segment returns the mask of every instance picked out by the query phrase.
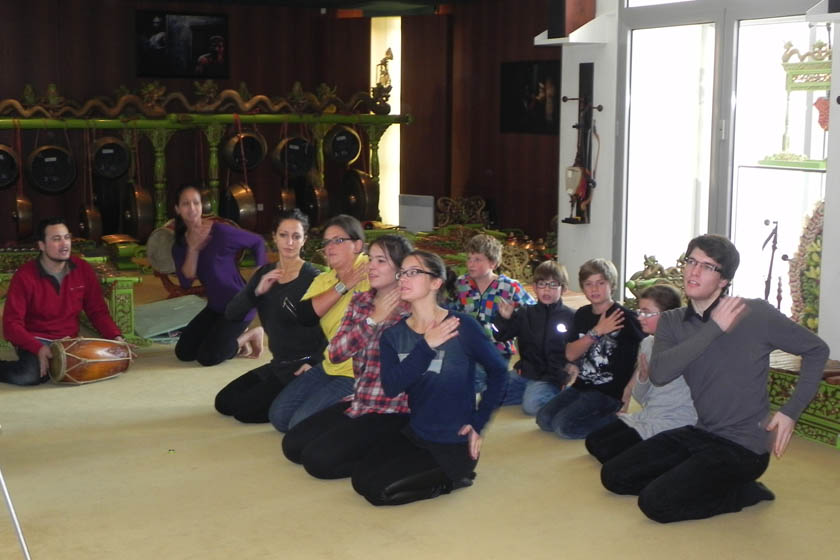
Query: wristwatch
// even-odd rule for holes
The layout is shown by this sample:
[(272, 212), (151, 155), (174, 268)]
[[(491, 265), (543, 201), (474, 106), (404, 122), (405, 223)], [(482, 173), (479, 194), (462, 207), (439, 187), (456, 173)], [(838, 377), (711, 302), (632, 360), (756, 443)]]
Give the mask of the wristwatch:
[(348, 290), (347, 286), (342, 282), (340, 280), (334, 287), (335, 291), (342, 295), (344, 295)]
[(378, 324), (373, 318), (369, 316), (365, 318), (365, 322), (368, 326), (372, 327), (376, 327)]
[(598, 334), (594, 327), (586, 333), (589, 337), (593, 338), (596, 342), (600, 340), (601, 336), (602, 335)]

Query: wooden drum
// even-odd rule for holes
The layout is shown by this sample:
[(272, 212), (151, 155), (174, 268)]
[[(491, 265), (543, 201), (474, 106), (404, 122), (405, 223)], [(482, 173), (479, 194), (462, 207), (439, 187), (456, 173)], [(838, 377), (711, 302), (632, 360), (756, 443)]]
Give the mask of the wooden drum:
[(49, 372), (52, 382), (59, 384), (82, 384), (94, 382), (114, 377), (127, 370), (134, 356), (128, 343), (119, 341), (94, 338), (68, 338), (57, 340), (52, 342), (50, 347), (52, 354), (49, 365)]

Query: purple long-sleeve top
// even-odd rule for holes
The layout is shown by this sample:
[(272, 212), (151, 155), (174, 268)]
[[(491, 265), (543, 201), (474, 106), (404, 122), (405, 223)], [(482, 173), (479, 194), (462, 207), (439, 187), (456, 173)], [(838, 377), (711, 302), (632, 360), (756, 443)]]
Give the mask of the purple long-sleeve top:
[[(204, 286), (209, 308), (224, 315), (226, 304), (247, 284), (239, 271), (236, 258), (241, 250), (250, 249), (256, 260), (257, 267), (267, 263), (264, 239), (255, 233), (220, 222), (214, 222), (210, 232), (210, 239), (199, 253), (196, 271), (196, 276)], [(173, 244), (172, 253), (178, 278), (183, 288), (189, 288), (194, 280), (183, 276), (182, 269), (187, 251), (186, 245)], [(257, 310), (252, 310), (243, 320), (251, 322)]]

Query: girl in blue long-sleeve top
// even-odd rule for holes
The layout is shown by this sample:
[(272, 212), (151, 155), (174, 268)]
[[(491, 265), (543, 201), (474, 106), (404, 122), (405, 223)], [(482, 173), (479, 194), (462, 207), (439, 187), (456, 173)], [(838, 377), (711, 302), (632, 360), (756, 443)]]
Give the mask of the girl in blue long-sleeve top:
[[(423, 251), (414, 251), (405, 258), (398, 274), (401, 298), (411, 304), (411, 315), (384, 332), (381, 341), (381, 381), (386, 394), (395, 395), (406, 391), (411, 412), (409, 426), (401, 433), (375, 448), (357, 468), (352, 479), (355, 490), (375, 505), (395, 505), (435, 497), (472, 483), (482, 441), (481, 432), (500, 402), (507, 382), (507, 365), (474, 319), (467, 315), (449, 311), (439, 305), (438, 294), (446, 277), (444, 264), (439, 256)], [(488, 374), (487, 387), (477, 407), (474, 386), (476, 364), (481, 364)]]

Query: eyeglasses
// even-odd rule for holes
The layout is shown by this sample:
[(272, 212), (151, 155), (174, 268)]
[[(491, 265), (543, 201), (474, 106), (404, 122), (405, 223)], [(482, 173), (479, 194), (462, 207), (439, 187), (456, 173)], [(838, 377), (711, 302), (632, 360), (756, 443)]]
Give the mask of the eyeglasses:
[(536, 287), (542, 289), (548, 288), (552, 289), (556, 289), (560, 287), (560, 283), (553, 281), (537, 281), (535, 284)]
[(337, 237), (330, 239), (323, 239), (321, 245), (321, 249), (326, 249), (330, 245), (335, 245), (339, 246), (346, 241), (353, 241), (353, 239), (349, 237)]
[(396, 272), (395, 277), (398, 280), (403, 277), (408, 278), (413, 278), (420, 274), (425, 274), (435, 278), (438, 276), (431, 272), (427, 271), (417, 268), (412, 268)]
[(711, 263), (698, 261), (692, 257), (685, 258), (685, 268), (693, 268), (697, 266), (701, 267), (701, 270), (711, 272), (722, 272), (722, 268), (718, 266)]
[(651, 318), (657, 316), (663, 312), (660, 311), (640, 311), (637, 313), (639, 318)]

